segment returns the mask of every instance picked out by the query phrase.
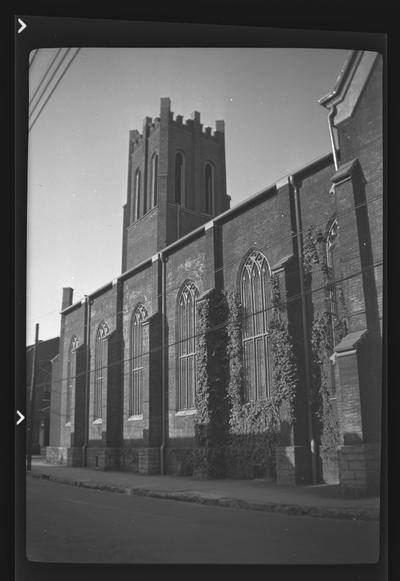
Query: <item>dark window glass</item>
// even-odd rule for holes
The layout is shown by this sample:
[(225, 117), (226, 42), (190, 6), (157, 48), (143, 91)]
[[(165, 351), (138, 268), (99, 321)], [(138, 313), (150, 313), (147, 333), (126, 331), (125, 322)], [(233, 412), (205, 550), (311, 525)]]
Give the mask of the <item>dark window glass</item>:
[(175, 158), (175, 202), (179, 204), (183, 204), (184, 173), (184, 161), (183, 156), (179, 151)]
[(106, 337), (109, 331), (106, 323), (102, 323), (99, 327), (96, 337), (95, 354), (94, 392), (94, 407), (93, 412), (95, 420), (102, 418), (102, 402), (103, 380), (104, 375), (107, 369), (105, 336)]
[(152, 156), (151, 175), (151, 189), (152, 205), (155, 206), (157, 205), (157, 198), (158, 176), (158, 155), (156, 154)]
[(142, 403), (143, 381), (143, 322), (147, 317), (147, 313), (145, 309), (142, 305), (138, 305), (133, 314), (131, 324), (131, 377), (129, 395), (129, 416), (138, 415), (142, 414), (143, 410)]
[(208, 162), (205, 167), (205, 212), (208, 214), (213, 214), (213, 209), (214, 187), (214, 183), (213, 168)]
[(253, 251), (246, 260), (241, 274), (241, 298), (243, 313), (243, 340), (244, 370), (247, 401), (264, 399), (268, 397), (270, 392), (270, 369), (269, 352), (268, 331), (269, 311), (268, 290), (269, 270), (266, 258), (259, 251)]
[(141, 194), (140, 190), (141, 182), (141, 177), (140, 170), (137, 170), (135, 176), (134, 192), (135, 206), (135, 214), (136, 220), (140, 218), (141, 214)]
[(336, 342), (335, 339), (335, 322), (337, 321), (338, 313), (338, 309), (335, 283), (336, 277), (336, 272), (338, 265), (336, 264), (338, 259), (337, 254), (335, 251), (337, 242), (337, 221), (334, 220), (328, 232), (326, 243), (327, 274), (329, 283), (328, 286), (328, 295), (331, 324), (331, 341), (332, 353)]
[(185, 284), (180, 293), (178, 301), (178, 397), (178, 410), (192, 409), (195, 405), (196, 377), (196, 342), (195, 338), (196, 322), (196, 301), (198, 294), (197, 287), (190, 281)]
[[(67, 371), (67, 379), (66, 402), (66, 422), (71, 422), (72, 404), (72, 399), (73, 389), (75, 384), (76, 350), (79, 346), (78, 338), (74, 336), (71, 341), (69, 348), (68, 354)], [(50, 399), (50, 392), (48, 386), (45, 387), (44, 397)]]

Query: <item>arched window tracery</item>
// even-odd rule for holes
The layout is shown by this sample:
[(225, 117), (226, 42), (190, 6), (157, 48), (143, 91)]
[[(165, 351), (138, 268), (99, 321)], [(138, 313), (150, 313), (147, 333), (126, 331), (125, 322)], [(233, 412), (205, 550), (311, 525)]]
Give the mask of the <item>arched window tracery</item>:
[(134, 186), (134, 205), (135, 219), (137, 220), (140, 218), (142, 209), (141, 206), (141, 173), (139, 169), (135, 171)]
[(72, 408), (72, 399), (73, 389), (75, 381), (75, 377), (76, 359), (75, 360), (76, 355), (75, 353), (79, 345), (79, 340), (75, 335), (71, 340), (71, 341), (68, 353), (67, 372), (67, 378), (66, 401), (66, 417), (65, 419), (66, 423), (71, 422)]
[(183, 153), (178, 151), (175, 157), (175, 203), (184, 205), (184, 188), (185, 184), (184, 173), (185, 163)]
[(151, 203), (153, 207), (157, 205), (158, 187), (158, 154), (156, 153), (152, 156), (151, 165)]
[(335, 332), (335, 325), (338, 318), (337, 291), (336, 293), (336, 281), (338, 266), (337, 261), (338, 259), (335, 251), (337, 246), (338, 226), (336, 218), (330, 226), (326, 238), (326, 247), (325, 245), (328, 282), (328, 299), (331, 327), (331, 340), (330, 340), (332, 351), (336, 343)]
[(129, 401), (129, 416), (141, 415), (143, 411), (143, 338), (143, 323), (147, 317), (147, 312), (144, 306), (140, 304), (134, 310), (131, 321), (131, 354), (130, 365), (131, 371), (130, 378)]
[(198, 290), (196, 286), (193, 282), (187, 281), (181, 291), (178, 298), (177, 314), (178, 334), (178, 399), (177, 406), (178, 410), (193, 409), (195, 405), (196, 377), (196, 302), (198, 295)]
[(106, 349), (105, 339), (109, 333), (109, 328), (106, 322), (102, 322), (99, 326), (96, 336), (95, 351), (94, 389), (93, 408), (94, 421), (102, 418), (102, 401), (103, 379), (107, 370)]
[(269, 276), (269, 266), (265, 257), (260, 251), (254, 251), (249, 254), (242, 268), (240, 289), (243, 314), (243, 333), (242, 337), (244, 361), (245, 389), (245, 399), (248, 401), (265, 399), (269, 397), (271, 380), (269, 348), (269, 336), (268, 329), (270, 301)]
[(214, 214), (214, 169), (211, 163), (206, 163), (205, 168), (205, 213), (210, 214)]

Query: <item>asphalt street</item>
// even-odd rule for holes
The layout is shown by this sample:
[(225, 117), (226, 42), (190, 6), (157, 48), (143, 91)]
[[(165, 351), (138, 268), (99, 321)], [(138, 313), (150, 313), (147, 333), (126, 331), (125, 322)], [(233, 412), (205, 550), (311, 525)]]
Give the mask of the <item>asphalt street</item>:
[(30, 561), (76, 563), (181, 563), (258, 564), (342, 564), (375, 563), (379, 556), (379, 524), (375, 521), (359, 521), (284, 515), (275, 513), (216, 507), (144, 497), (129, 496), (105, 491), (97, 491), (31, 478), (27, 478), (27, 556)]

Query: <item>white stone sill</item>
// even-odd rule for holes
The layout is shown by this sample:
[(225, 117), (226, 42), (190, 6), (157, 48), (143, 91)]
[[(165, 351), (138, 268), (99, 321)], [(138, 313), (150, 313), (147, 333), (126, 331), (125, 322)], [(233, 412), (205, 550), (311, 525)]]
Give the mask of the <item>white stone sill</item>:
[(190, 416), (195, 414), (196, 413), (196, 409), (190, 409), (186, 410), (182, 410), (175, 413), (175, 416)]
[(136, 421), (143, 420), (143, 414), (139, 414), (141, 415), (135, 415), (128, 417), (128, 420), (126, 421), (131, 422)]

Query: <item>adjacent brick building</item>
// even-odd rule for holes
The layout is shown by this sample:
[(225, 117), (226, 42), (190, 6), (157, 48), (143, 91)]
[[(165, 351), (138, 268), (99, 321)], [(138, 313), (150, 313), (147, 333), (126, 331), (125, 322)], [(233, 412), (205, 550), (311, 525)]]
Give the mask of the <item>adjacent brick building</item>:
[(130, 131), (127, 200), (123, 210), (122, 274), (75, 304), (70, 287), (63, 290), (59, 358), (54, 362), (48, 461), (149, 473), (193, 474), (196, 478), (267, 478), (281, 483), (334, 482), (359, 491), (376, 490), (379, 484), (380, 448), (382, 288), (382, 58), (376, 53), (351, 51), (332, 92), (319, 101), (327, 110), (332, 151), (232, 208), (226, 192), (224, 122), (217, 121), (215, 130), (202, 127), (198, 111), (188, 121), (171, 112), (169, 98), (161, 99), (160, 118), (145, 118), (142, 133)]
[[(58, 357), (59, 347), (59, 336), (45, 341), (39, 341), (37, 348), (35, 382), (33, 396), (32, 437), (32, 454), (46, 454), (46, 448), (49, 444), (50, 422), (50, 399), (52, 380), (53, 359)], [(26, 397), (27, 405), (26, 409), (30, 411), (30, 399), (32, 383), (32, 373), (34, 349), (34, 345), (29, 345), (26, 350)]]

